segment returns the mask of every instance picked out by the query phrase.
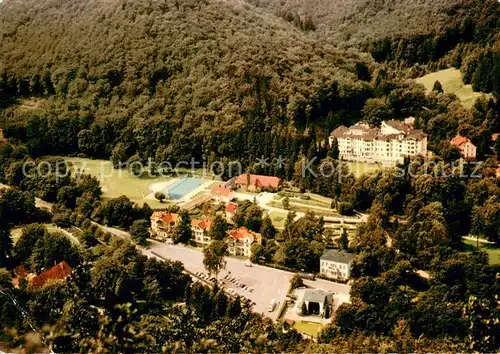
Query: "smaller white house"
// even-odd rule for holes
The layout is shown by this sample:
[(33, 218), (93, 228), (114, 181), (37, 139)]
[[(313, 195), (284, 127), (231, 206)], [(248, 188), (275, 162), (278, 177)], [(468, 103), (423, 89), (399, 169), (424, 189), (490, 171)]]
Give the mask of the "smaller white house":
[(179, 215), (174, 213), (154, 212), (151, 217), (151, 236), (164, 242), (171, 242), (175, 231), (176, 226), (180, 220)]
[(320, 257), (320, 272), (322, 275), (333, 279), (346, 280), (350, 278), (352, 265), (355, 258), (355, 255), (348, 253), (335, 250), (328, 250)]
[(230, 230), (228, 233), (228, 250), (229, 254), (237, 256), (241, 256), (245, 257), (250, 258), (252, 254), (251, 248), (254, 243), (262, 244), (262, 238), (260, 234), (254, 232), (249, 230), (245, 227), (241, 227), (234, 230)]
[(191, 228), (193, 235), (193, 237), (198, 246), (202, 247), (210, 243), (211, 241), (209, 234), (210, 229), (212, 225), (212, 221), (208, 219), (200, 220), (195, 220), (197, 219), (191, 221)]

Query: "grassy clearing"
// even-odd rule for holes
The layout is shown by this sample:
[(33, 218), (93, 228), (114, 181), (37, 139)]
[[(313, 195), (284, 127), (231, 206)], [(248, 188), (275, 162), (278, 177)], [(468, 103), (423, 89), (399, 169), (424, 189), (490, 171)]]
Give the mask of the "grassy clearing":
[(441, 70), (424, 76), (415, 80), (419, 84), (423, 84), (427, 91), (431, 91), (435, 82), (439, 81), (442, 85), (444, 93), (456, 94), (463, 106), (470, 109), (474, 104), (478, 97), (479, 97), (484, 93), (474, 92), (471, 85), (464, 85), (461, 72), (457, 69), (451, 68), (449, 69)]
[(147, 195), (151, 194), (150, 186), (159, 182), (166, 182), (171, 179), (166, 177), (147, 178), (149, 177), (139, 178), (131, 175), (128, 170), (114, 170), (111, 165), (110, 161), (100, 160), (94, 160), (82, 158), (65, 158), (68, 162), (72, 163), (75, 169), (82, 169), (84, 173), (89, 174), (98, 178), (101, 184), (103, 192), (103, 199), (107, 200), (119, 197), (125, 194), (132, 202), (142, 205), (145, 201), (153, 208), (164, 208), (169, 205), (167, 202), (161, 203), (155, 200), (145, 199)]
[(318, 323), (302, 321), (296, 321), (293, 326), (293, 328), (297, 330), (298, 332), (306, 334), (312, 337), (317, 337), (320, 331), (323, 327), (324, 326)]
[(330, 207), (333, 200), (332, 198), (327, 197), (312, 193), (308, 193), (305, 195), (308, 195), (311, 199), (319, 202)]
[(269, 216), (274, 226), (279, 229), (283, 229), (284, 227), (287, 216), (287, 213), (283, 212), (284, 213), (274, 211), (269, 214)]
[(308, 200), (297, 198), (293, 198), (289, 199), (290, 203), (296, 204), (300, 206), (312, 207), (312, 208), (316, 207), (321, 208), (325, 208), (330, 209), (331, 205), (319, 202), (320, 201), (312, 200), (313, 199)]
[[(329, 208), (329, 206), (325, 208), (296, 202), (296, 200), (292, 199), (290, 201), (290, 210), (297, 212), (301, 212), (305, 213), (309, 211), (313, 212), (319, 216), (325, 216), (338, 217), (341, 215), (334, 210)], [(270, 206), (282, 209), (284, 209), (282, 202), (282, 200), (278, 201), (274, 200), (269, 203)]]
[(486, 244), (479, 242), (479, 249), (477, 246), (477, 242), (472, 240), (463, 240), (464, 246), (464, 251), (467, 252), (473, 252), (477, 250), (483, 251), (487, 253), (489, 257), (490, 264), (500, 264), (500, 248), (497, 246), (493, 244)]

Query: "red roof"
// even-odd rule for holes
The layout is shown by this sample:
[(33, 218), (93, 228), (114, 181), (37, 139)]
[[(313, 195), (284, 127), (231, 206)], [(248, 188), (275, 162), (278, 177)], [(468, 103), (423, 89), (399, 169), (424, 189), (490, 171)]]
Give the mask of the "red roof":
[(260, 239), (260, 234), (253, 232), (249, 230), (245, 227), (240, 227), (240, 228), (233, 230), (229, 231), (229, 236), (237, 240), (241, 240), (244, 238), (248, 236), (253, 238), (253, 240), (257, 240)]
[(208, 219), (200, 220), (196, 220), (196, 219), (191, 222), (192, 227), (196, 227), (196, 226), (202, 229), (203, 230), (209, 230), (212, 224), (212, 221)]
[[(277, 177), (257, 175), (250, 175), (250, 185), (256, 186), (259, 187), (263, 187), (278, 188), (280, 181), (281, 180)], [(242, 174), (244, 175), (240, 175), (236, 180), (235, 183), (241, 185), (246, 185), (247, 183), (247, 174)]]
[(233, 213), (235, 213), (238, 207), (239, 206), (235, 203), (228, 203), (228, 205), (226, 207), (226, 212)]
[(155, 212), (154, 211), (151, 218), (154, 220), (161, 220), (166, 223), (176, 222), (178, 218), (178, 214), (173, 213)]
[(219, 186), (213, 189), (212, 190), (212, 195), (220, 196), (225, 197), (230, 197), (232, 193), (232, 191), (230, 187), (224, 186)]
[(457, 146), (460, 146), (465, 143), (469, 141), (470, 140), (466, 138), (459, 135), (458, 135), (452, 139), (450, 143)]
[(64, 260), (50, 269), (40, 274), (32, 279), (30, 284), (34, 287), (42, 287), (48, 282), (52, 280), (63, 280), (67, 278), (72, 273), (72, 269)]

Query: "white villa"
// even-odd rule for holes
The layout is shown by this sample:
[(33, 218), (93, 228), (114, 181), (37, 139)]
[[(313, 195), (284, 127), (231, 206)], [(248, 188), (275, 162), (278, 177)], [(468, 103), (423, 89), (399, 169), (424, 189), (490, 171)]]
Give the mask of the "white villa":
[(340, 153), (339, 157), (344, 160), (348, 161), (367, 162), (373, 163), (378, 162), (389, 165), (393, 165), (404, 161), (404, 156), (410, 156), (421, 155), (426, 156), (427, 152), (427, 135), (422, 130), (414, 129), (414, 118), (409, 118), (404, 121), (391, 120), (382, 122), (381, 127), (373, 127), (366, 123), (359, 122), (349, 128), (342, 126), (339, 127), (332, 132), (329, 140), (331, 146), (335, 137), (337, 139)]
[(197, 219), (191, 221), (191, 229), (193, 234), (193, 238), (198, 246), (202, 247), (210, 243), (211, 239), (209, 235), (210, 227), (211, 229), (212, 224), (211, 220), (207, 219), (201, 220), (195, 220)]
[(178, 214), (172, 213), (154, 212), (151, 217), (151, 234), (153, 238), (159, 239), (165, 242), (171, 241), (174, 233), (175, 227), (180, 220)]
[(355, 255), (335, 250), (328, 250), (320, 257), (320, 273), (328, 278), (344, 280), (350, 279), (352, 264), (355, 258)]
[(241, 227), (234, 230), (230, 230), (228, 233), (228, 252), (232, 255), (239, 256), (243, 256), (249, 258), (251, 255), (251, 248), (254, 243), (262, 244), (262, 238), (260, 234), (253, 232), (249, 230), (245, 227)]

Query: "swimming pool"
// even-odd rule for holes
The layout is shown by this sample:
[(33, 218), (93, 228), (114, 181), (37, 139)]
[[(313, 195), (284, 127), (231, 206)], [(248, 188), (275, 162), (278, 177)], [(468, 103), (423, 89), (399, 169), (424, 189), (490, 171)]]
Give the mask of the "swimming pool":
[(165, 190), (165, 194), (169, 196), (172, 200), (177, 200), (182, 198), (189, 193), (203, 184), (205, 181), (201, 179), (189, 178), (183, 178)]

